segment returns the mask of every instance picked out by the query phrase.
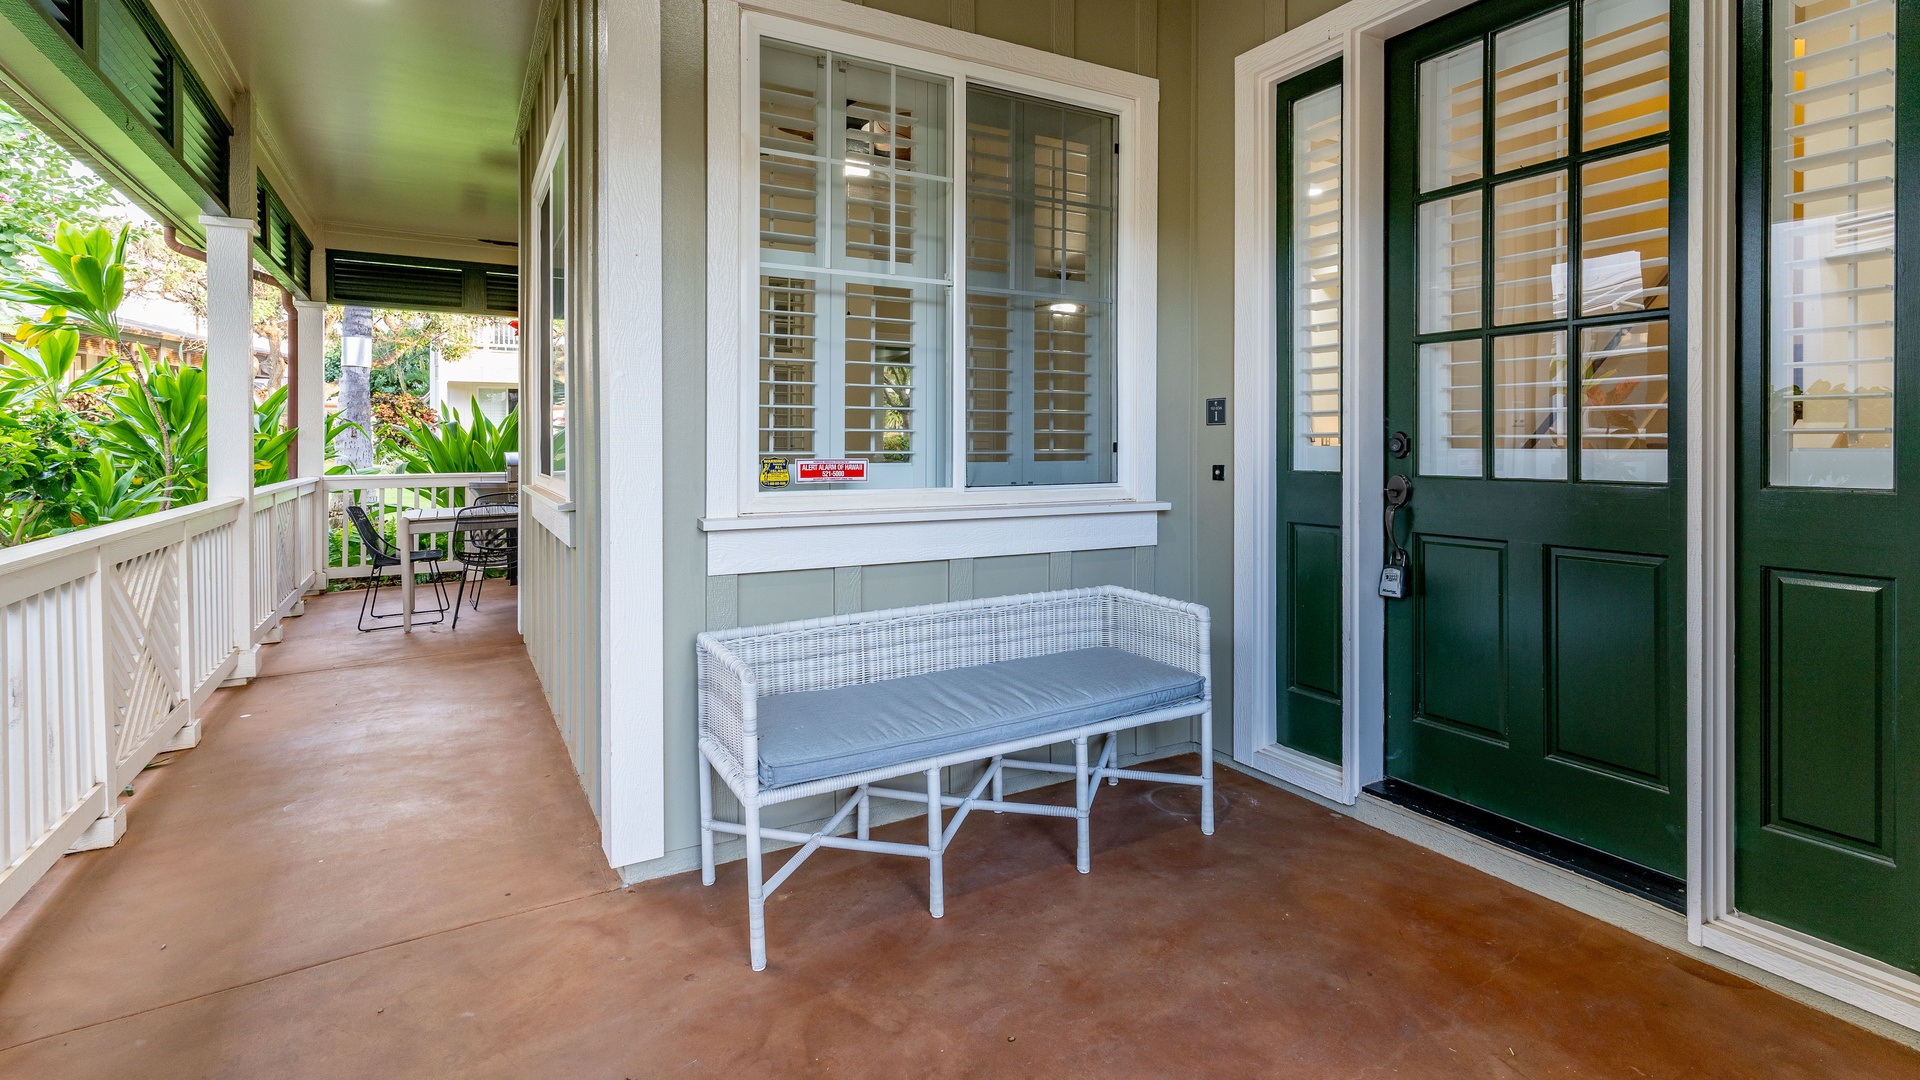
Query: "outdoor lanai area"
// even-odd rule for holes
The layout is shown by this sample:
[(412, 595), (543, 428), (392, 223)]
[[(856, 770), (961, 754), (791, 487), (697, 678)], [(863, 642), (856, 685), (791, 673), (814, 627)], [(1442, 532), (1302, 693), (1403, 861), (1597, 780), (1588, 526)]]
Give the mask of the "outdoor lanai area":
[(1920, 1080), (1920, 546), (1920, 397), (1911, 314), (1920, 310), (1920, 0), (0, 0), (0, 1078), (1157, 1077)]
[[(0, 923), (0, 1072), (22, 1077), (500, 1076), (1559, 1076), (1920, 1077), (1914, 1052), (1697, 961), (1232, 771), (1221, 775), (1218, 834), (1201, 843), (1190, 788), (1128, 788), (1095, 809), (1095, 874), (1075, 873), (1066, 823), (991, 814), (949, 850), (946, 917), (927, 918), (923, 877), (911, 863), (830, 851), (771, 906), (774, 960), (765, 974), (749, 969), (739, 910), (741, 864), (728, 864), (710, 890), (691, 873), (626, 888), (607, 866), (507, 605), (486, 604), (458, 634), (359, 635), (354, 596), (316, 598), (263, 655), (260, 677), (212, 698), (201, 745), (137, 780), (128, 835), (114, 848), (69, 857)], [(907, 839), (912, 822), (876, 832)]]

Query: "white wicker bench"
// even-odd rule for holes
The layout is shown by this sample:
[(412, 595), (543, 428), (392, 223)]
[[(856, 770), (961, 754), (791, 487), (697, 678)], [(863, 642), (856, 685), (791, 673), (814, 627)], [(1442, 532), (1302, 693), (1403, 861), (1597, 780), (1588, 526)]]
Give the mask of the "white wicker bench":
[[(1127, 779), (1199, 786), (1202, 833), (1213, 833), (1209, 616), (1206, 608), (1112, 586), (915, 607), (698, 635), (700, 787), (703, 882), (714, 883), (714, 832), (745, 837), (752, 967), (766, 967), (764, 902), (816, 849), (832, 847), (928, 859), (931, 914), (943, 912), (942, 855), (961, 823), (974, 808), (1077, 819), (1077, 869), (1090, 872), (1089, 811), (1100, 781)], [(1200, 717), (1200, 776), (1118, 768), (1118, 732), (1193, 715)], [(924, 802), (928, 809), (926, 845), (870, 840), (870, 801), (875, 798)], [(1002, 776), (1009, 769), (1074, 775), (1077, 793), (1072, 807), (1006, 801)], [(764, 808), (832, 791), (850, 793), (816, 833), (763, 826)], [(940, 784), (943, 767), (984, 760), (989, 765), (966, 796), (947, 795)], [(742, 804), (742, 823), (714, 819), (712, 773), (718, 773)], [(1066, 741), (1075, 745), (1075, 765), (1014, 759), (1007, 755)], [(765, 839), (803, 845), (771, 878), (762, 878)], [(880, 786), (881, 781), (916, 774), (924, 776), (924, 792)], [(1102, 734), (1109, 737), (1091, 765), (1088, 742)], [(849, 814), (857, 815), (853, 837), (839, 835)], [(943, 807), (956, 810), (943, 824)]]

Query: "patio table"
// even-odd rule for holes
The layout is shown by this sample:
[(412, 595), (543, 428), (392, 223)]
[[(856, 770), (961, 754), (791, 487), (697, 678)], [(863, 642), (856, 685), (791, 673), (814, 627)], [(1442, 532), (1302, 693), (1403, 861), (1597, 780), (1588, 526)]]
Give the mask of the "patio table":
[(519, 514), (518, 505), (497, 505), (460, 516), (461, 507), (451, 507), (407, 510), (400, 515), (397, 538), (401, 562), (402, 624), (405, 632), (411, 633), (414, 608), (415, 580), (413, 557), (418, 535), (502, 528), (517, 529)]

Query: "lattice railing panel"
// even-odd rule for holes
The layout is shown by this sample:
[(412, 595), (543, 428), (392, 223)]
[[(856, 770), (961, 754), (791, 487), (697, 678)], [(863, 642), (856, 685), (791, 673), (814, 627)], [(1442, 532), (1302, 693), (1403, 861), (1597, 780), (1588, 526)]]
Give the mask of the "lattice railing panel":
[(182, 680), (180, 589), (180, 544), (173, 544), (117, 563), (105, 574), (103, 587), (105, 656), (117, 770), (124, 770), (188, 700)]

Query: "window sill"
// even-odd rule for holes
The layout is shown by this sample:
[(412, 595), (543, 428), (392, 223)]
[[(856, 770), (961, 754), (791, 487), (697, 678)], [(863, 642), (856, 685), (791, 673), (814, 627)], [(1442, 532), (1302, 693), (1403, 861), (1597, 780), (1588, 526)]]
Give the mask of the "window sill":
[(1116, 548), (1157, 545), (1158, 514), (1172, 508), (1166, 502), (1108, 502), (762, 514), (728, 518), (701, 518), (700, 527), (707, 535), (708, 574), (721, 575)]
[(533, 484), (523, 484), (521, 489), (523, 494), (523, 501), (535, 522), (569, 549), (575, 547), (572, 535), (573, 528), (575, 504), (556, 497), (553, 493)]

